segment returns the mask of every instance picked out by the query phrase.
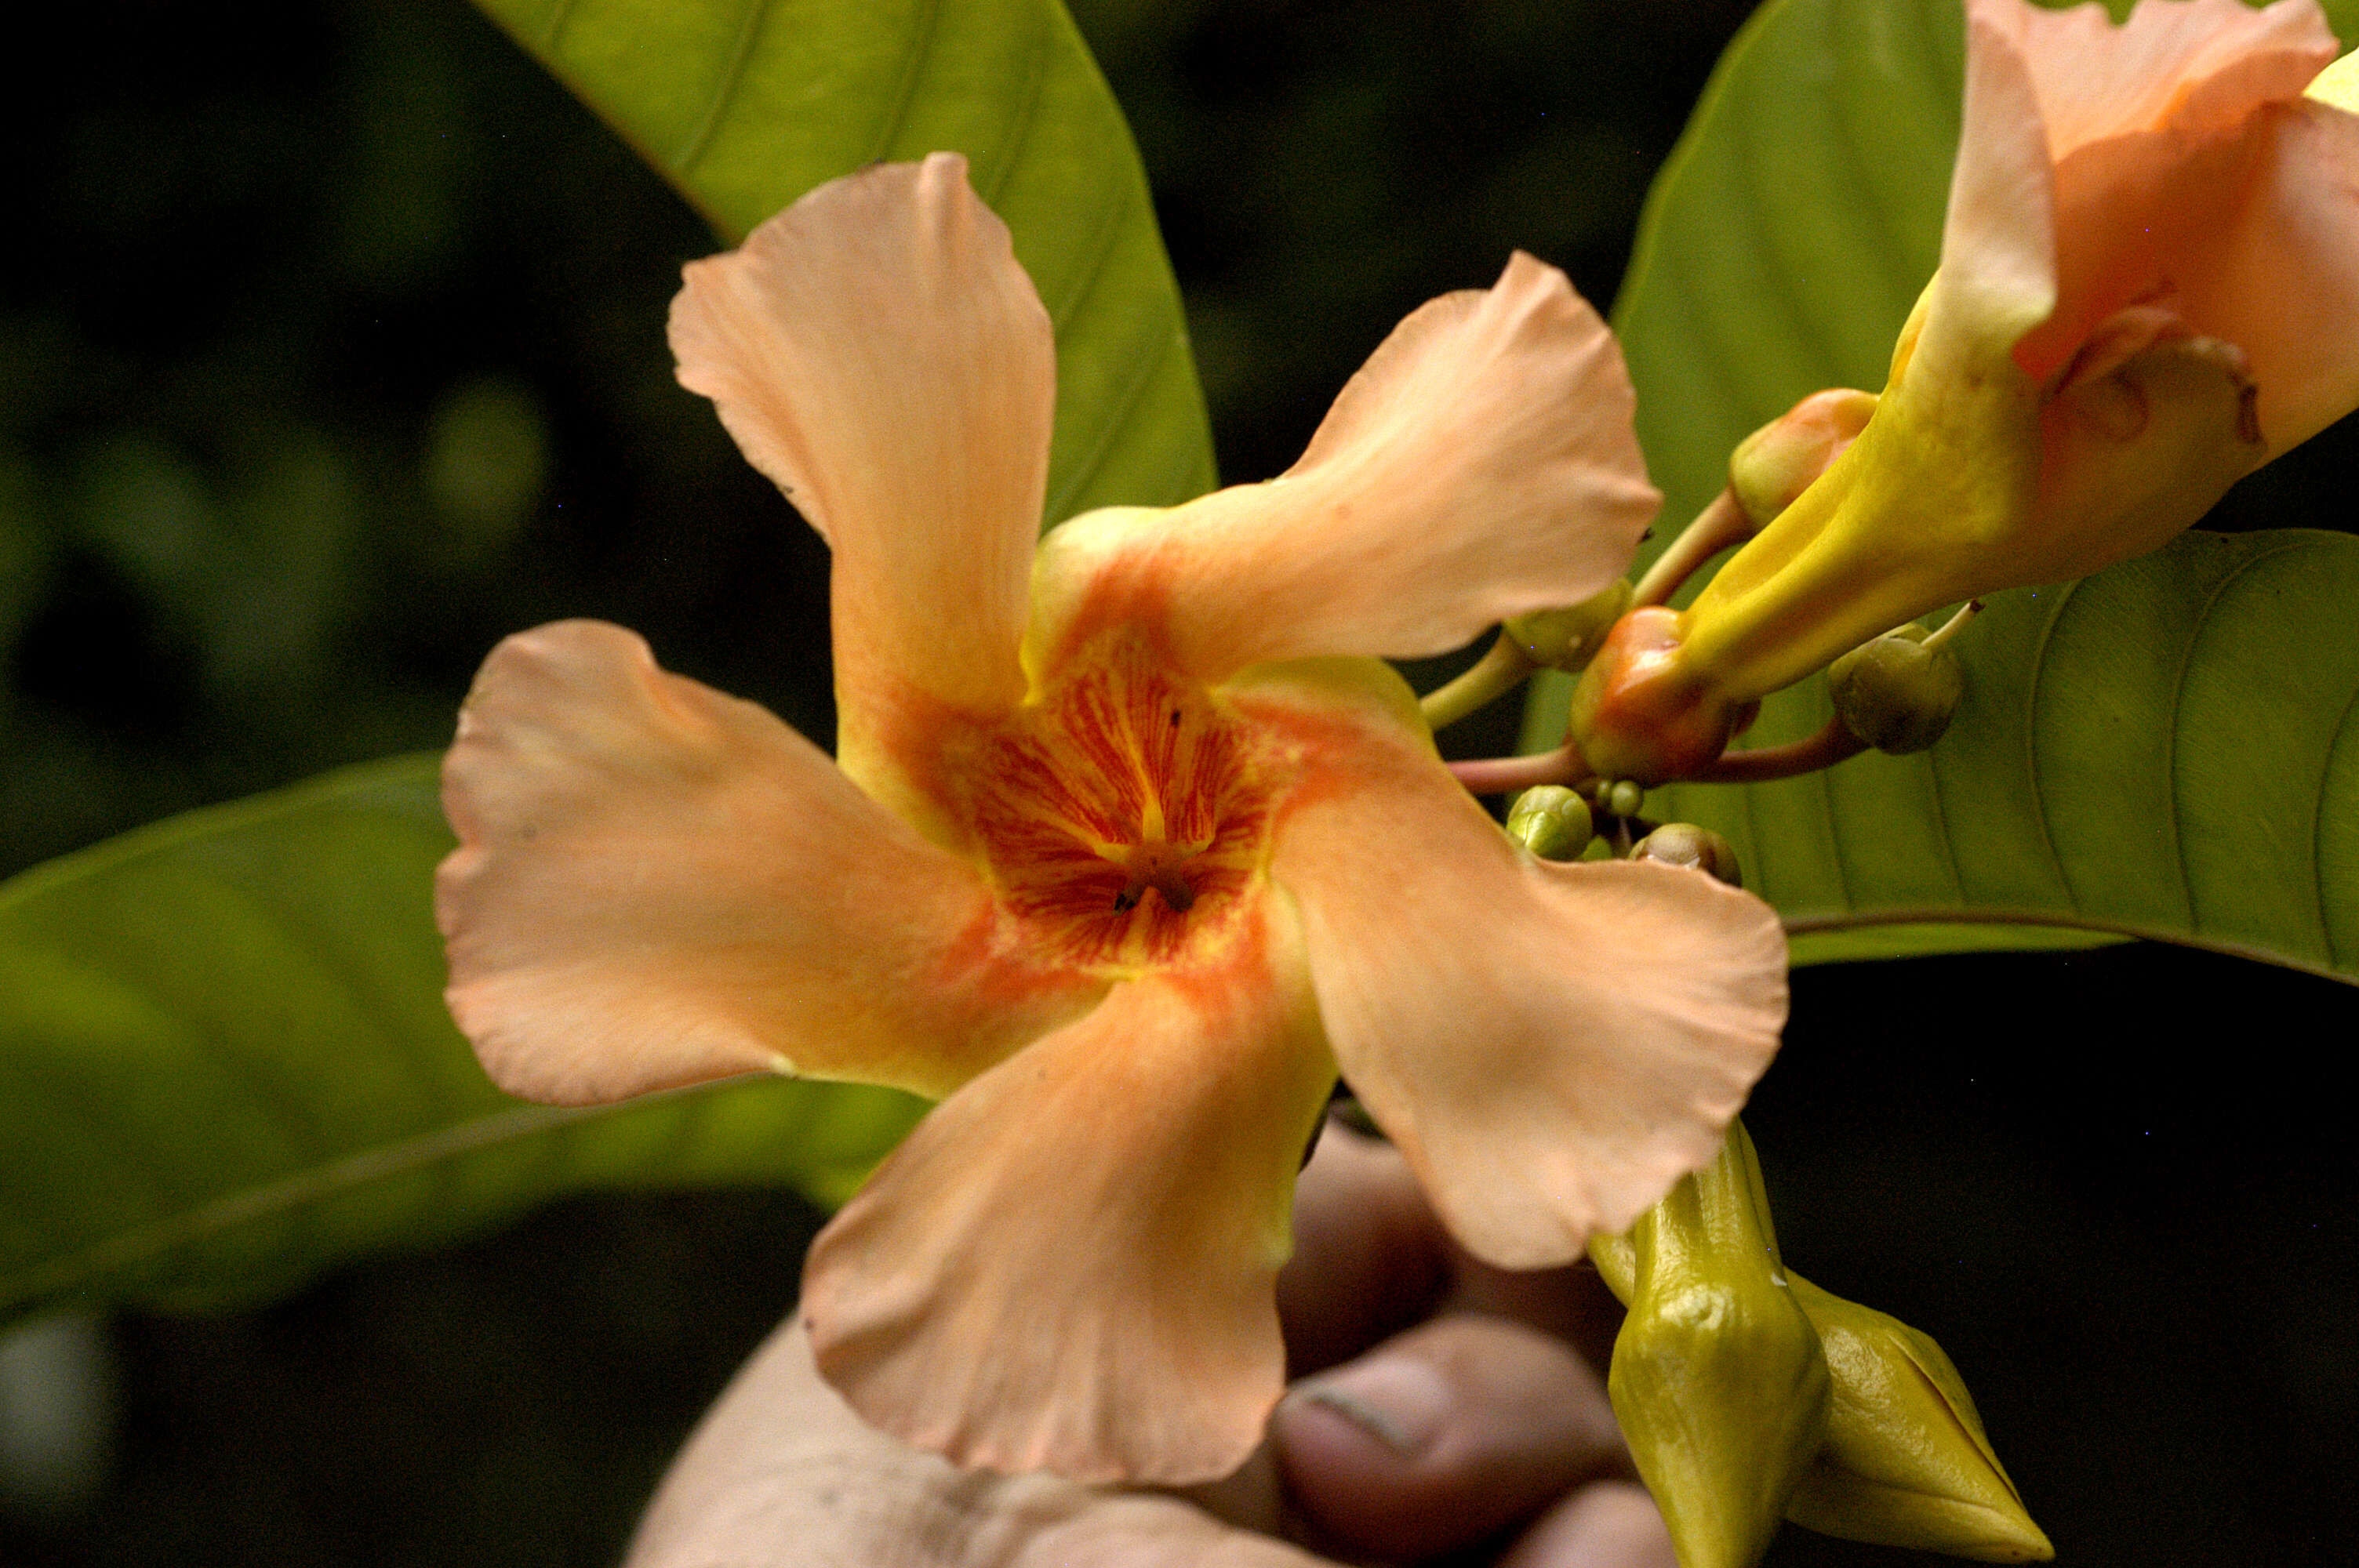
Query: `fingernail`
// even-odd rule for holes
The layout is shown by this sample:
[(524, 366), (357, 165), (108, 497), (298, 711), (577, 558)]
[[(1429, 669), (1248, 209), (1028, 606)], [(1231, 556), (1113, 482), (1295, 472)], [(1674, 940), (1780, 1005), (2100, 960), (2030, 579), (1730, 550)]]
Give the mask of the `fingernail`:
[(1291, 1392), (1290, 1399), (1334, 1411), (1402, 1458), (1414, 1458), (1424, 1453), (1437, 1437), (1454, 1401), (1454, 1390), (1440, 1370), (1423, 1359), (1402, 1354), (1364, 1360), (1337, 1372), (1305, 1382)]

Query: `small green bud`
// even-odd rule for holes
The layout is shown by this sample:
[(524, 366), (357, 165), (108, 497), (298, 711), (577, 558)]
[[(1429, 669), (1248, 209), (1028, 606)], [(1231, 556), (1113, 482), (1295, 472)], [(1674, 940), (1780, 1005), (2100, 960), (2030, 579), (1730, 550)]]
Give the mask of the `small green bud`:
[(1532, 612), (1506, 621), (1502, 628), (1536, 666), (1577, 673), (1592, 660), (1613, 626), (1627, 610), (1634, 591), (1628, 580), (1617, 580), (1603, 591), (1578, 605)]
[(1742, 887), (1741, 869), (1734, 848), (1723, 835), (1692, 824), (1672, 822), (1656, 829), (1634, 848), (1630, 858), (1698, 869), (1732, 886)]
[(1809, 1529), (1846, 1539), (1991, 1562), (2043, 1562), (2054, 1556), (2051, 1544), (2031, 1519), (1992, 1448), (1970, 1396), (1951, 1362), (1932, 1339), (1888, 1315), (1834, 1295), (1790, 1272), (1788, 1281), (1821, 1337), (1834, 1381), (1825, 1444), (1788, 1502), (1787, 1518)]
[(1523, 792), (1509, 811), (1506, 829), (1537, 857), (1550, 860), (1569, 860), (1578, 858), (1594, 836), (1590, 805), (1572, 790), (1561, 785), (1540, 785)]
[(1682, 1568), (1754, 1568), (1776, 1532), (1793, 1488), (1823, 1444), (1829, 1411), (1829, 1365), (1809, 1318), (1790, 1290), (1779, 1261), (1756, 1163), (1742, 1128), (1734, 1125), (1713, 1163), (1682, 1182), (1630, 1231), (1629, 1313), (1616, 1339), (1608, 1382), (1609, 1394), (1640, 1474), (1662, 1510)]
[(1890, 754), (1905, 754), (1930, 748), (1946, 730), (1963, 695), (1963, 673), (1954, 652), (1946, 645), (1925, 646), (1928, 632), (1922, 625), (1912, 623), (1878, 637), (1835, 660), (1827, 669), (1831, 694), (1844, 725), (1865, 744)]
[(1753, 528), (1757, 531), (1772, 521), (1797, 499), (1862, 432), (1879, 404), (1877, 395), (1855, 389), (1834, 388), (1810, 395), (1776, 420), (1749, 435), (1731, 454), (1730, 485)]
[(1643, 806), (1645, 792), (1643, 786), (1633, 781), (1623, 780), (1607, 783), (1599, 791), (1599, 807), (1608, 815), (1623, 817), (1636, 816)]

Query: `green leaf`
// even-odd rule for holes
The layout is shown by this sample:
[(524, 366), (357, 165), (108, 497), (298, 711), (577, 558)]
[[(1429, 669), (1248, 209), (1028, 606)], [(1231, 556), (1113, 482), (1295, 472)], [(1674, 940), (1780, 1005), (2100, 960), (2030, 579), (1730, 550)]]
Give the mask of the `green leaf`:
[[(2358, 672), (2340, 632), (2359, 597), (2359, 541), (2294, 532), (2229, 540), (2200, 534), (2077, 586), (2003, 594), (1961, 643), (1969, 696), (1950, 735), (1928, 755), (1861, 758), (1810, 778), (1752, 786), (1674, 785), (1649, 797), (1648, 813), (1714, 826), (1738, 847), (1750, 884), (1788, 917), (1798, 962), (2005, 947), (2084, 946), (2131, 934), (2204, 946), (2355, 979), (2359, 946), (2340, 925), (2359, 891), (2359, 851), (2333, 826), (2353, 808), (2336, 747)], [(1665, 537), (1719, 491), (1733, 445), (1802, 395), (1829, 384), (1880, 388), (1897, 330), (1936, 265), (1958, 123), (1963, 31), (1956, 0), (1770, 0), (1733, 43), (1652, 193), (1615, 319), (1637, 385), (1640, 437), (1666, 500)], [(1821, 678), (1772, 697), (1745, 744), (1772, 744), (1814, 732), (1831, 712)], [(1556, 743), (1570, 684), (1558, 676), (1536, 688), (1526, 718), (1527, 748)], [(2339, 0), (2333, 17), (2348, 37), (2359, 4)]]
[(1210, 432), (1177, 292), (1132, 136), (1112, 95), (1060, 0), (826, 0), (787, 6), (758, 0), (479, 0), (480, 6), (640, 152), (732, 243), (814, 186), (878, 160), (913, 159), (940, 149), (965, 153), (977, 192), (1011, 225), (1017, 252), (1057, 325), (1060, 388), (1046, 522), (1105, 504), (1173, 504), (1213, 485)]
[(0, 883), (0, 1319), (75, 1301), (179, 1308), (272, 1295), (340, 1259), (483, 1231), (561, 1193), (650, 1184), (787, 1184), (838, 1202), (916, 1119), (920, 1103), (886, 1090), (778, 1080), (743, 1081), (612, 1108), (572, 1109), (525, 1105), (493, 1089), (440, 1003), (444, 961), (429, 903), (432, 867), (450, 849), (430, 756), (369, 764), (258, 798), (169, 819)]

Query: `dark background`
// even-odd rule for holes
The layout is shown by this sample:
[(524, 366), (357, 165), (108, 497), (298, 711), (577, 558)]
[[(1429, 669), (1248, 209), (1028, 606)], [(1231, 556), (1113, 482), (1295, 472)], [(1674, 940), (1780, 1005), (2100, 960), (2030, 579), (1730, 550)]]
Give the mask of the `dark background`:
[[(304, 5), (82, 6), (1, 97), (13, 237), (0, 259), (0, 874), (182, 807), (250, 793), (344, 762), (442, 743), (473, 666), (501, 633), (562, 614), (596, 614), (644, 630), (669, 665), (765, 701), (819, 740), (828, 736), (823, 551), (670, 376), (661, 324), (680, 262), (713, 248), (686, 209), (492, 27), (451, 0), (321, 0)], [(1800, 973), (1788, 1048), (1749, 1112), (1797, 1268), (1934, 1333), (1959, 1361), (2019, 1486), (2069, 1563), (2311, 1563), (2345, 1552), (2359, 1518), (2344, 1449), (2359, 1416), (2358, 1244), (2343, 1103), (2326, 1077), (2355, 1016), (2345, 987), (2202, 955), (2127, 946), (2081, 956), (1928, 960)], [(111, 1460), (78, 1499), (0, 1505), (0, 1564), (607, 1563), (686, 1425), (788, 1305), (812, 1214), (788, 1196), (725, 1193), (577, 1200), (476, 1246), (344, 1271), (268, 1310), (203, 1320), (118, 1319), (100, 1330), (117, 1390)], [(1185, 292), (1226, 480), (1264, 478), (1289, 463), (1342, 381), (1403, 312), (1440, 290), (1486, 284), (1516, 244), (1565, 266), (1593, 300), (1612, 298), (1646, 186), (1745, 6), (1724, 0), (1090, 1), (1079, 16), (1135, 123)], [(2230, 522), (2336, 522), (2348, 428), (2268, 473)], [(1788, 1530), (1770, 1559), (1788, 1567), (1911, 1561)]]

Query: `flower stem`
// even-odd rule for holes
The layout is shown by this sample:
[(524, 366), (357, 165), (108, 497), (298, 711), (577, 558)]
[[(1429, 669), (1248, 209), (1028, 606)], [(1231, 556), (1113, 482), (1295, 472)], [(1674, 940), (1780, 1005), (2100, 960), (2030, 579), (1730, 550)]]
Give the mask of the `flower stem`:
[(1961, 606), (1943, 625), (1925, 639), (1920, 646), (1929, 649), (1939, 647), (1961, 632), (1984, 608), (1981, 600), (1973, 600)]
[(1545, 784), (1578, 785), (1592, 777), (1592, 772), (1570, 742), (1553, 752), (1534, 755), (1449, 763), (1450, 771), (1469, 792), (1475, 795), (1506, 794)]
[(1788, 744), (1723, 753), (1714, 763), (1693, 777), (1701, 783), (1756, 783), (1788, 777), (1825, 769), (1868, 749), (1837, 717), (1812, 737)]
[(1645, 607), (1667, 603), (1690, 576), (1713, 556), (1748, 537), (1753, 527), (1731, 487), (1723, 489), (1657, 559), (1635, 589), (1633, 607)]
[(1495, 643), (1474, 665), (1420, 699), (1420, 710), (1430, 730), (1437, 731), (1475, 712), (1524, 681), (1538, 668), (1512, 638), (1503, 631)]

